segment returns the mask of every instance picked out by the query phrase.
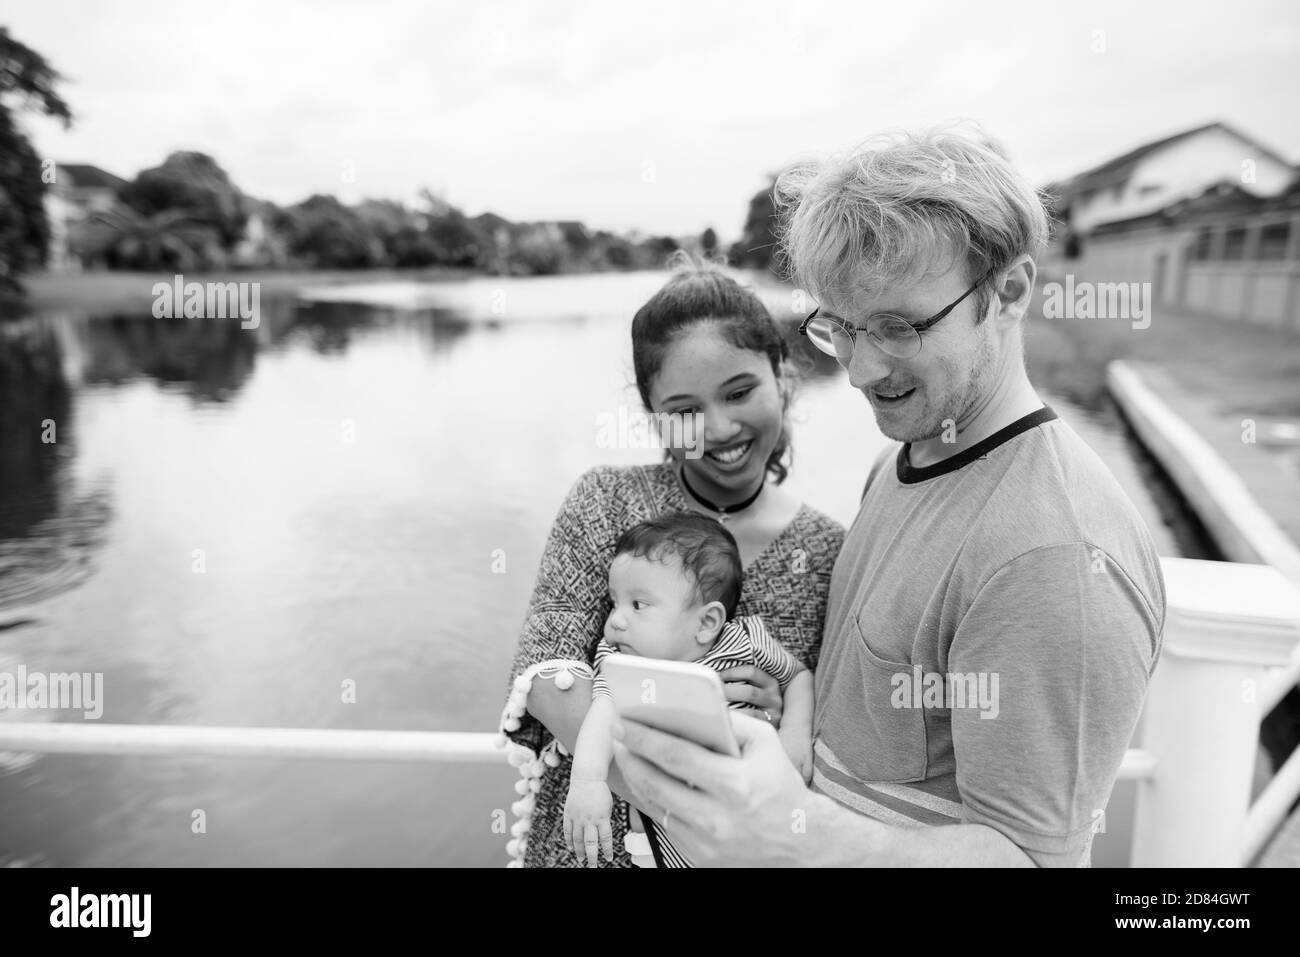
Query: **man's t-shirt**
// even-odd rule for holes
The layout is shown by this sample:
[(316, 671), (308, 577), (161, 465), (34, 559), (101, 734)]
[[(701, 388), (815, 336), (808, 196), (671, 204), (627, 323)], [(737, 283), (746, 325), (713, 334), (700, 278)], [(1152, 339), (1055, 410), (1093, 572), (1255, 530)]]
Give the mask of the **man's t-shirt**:
[(1041, 866), (1088, 866), (1092, 839), (1140, 713), (1147, 685), (1161, 648), (1166, 596), (1156, 549), (1140, 517), (1105, 466), (1069, 426), (1044, 407), (958, 455), (924, 468), (910, 466), (906, 448), (877, 462), (833, 572), (821, 657), (815, 674), (814, 789), (861, 813), (900, 827), (977, 822), (999, 830)]

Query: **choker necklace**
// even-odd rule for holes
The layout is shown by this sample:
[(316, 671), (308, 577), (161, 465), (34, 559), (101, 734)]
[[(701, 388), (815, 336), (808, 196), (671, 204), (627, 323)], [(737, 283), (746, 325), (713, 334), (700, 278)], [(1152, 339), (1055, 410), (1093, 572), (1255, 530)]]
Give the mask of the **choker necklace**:
[(765, 487), (765, 479), (751, 496), (738, 504), (727, 506), (720, 506), (706, 499), (693, 489), (687, 480), (684, 465), (678, 473), (683, 487), (696, 502), (716, 513), (718, 522), (726, 523), (727, 516), (743, 511), (755, 502)]

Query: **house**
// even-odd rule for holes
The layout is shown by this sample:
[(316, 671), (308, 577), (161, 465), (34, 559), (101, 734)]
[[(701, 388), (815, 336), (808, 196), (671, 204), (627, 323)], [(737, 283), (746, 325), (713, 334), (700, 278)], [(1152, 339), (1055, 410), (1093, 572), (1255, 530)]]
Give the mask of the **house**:
[(1213, 123), (1153, 142), (1044, 190), (1056, 196), (1057, 243), (1043, 264), (1048, 273), (1067, 272), (1077, 281), (1100, 283), (1150, 283), (1150, 300), (1155, 307), (1210, 315), (1229, 320), (1255, 320), (1300, 329), (1300, 169), (1258, 142), (1221, 123)]
[(1276, 152), (1225, 123), (1214, 122), (1151, 142), (1059, 183), (1050, 184), (1045, 190), (1055, 196), (1055, 212), (1064, 230), (1063, 245), (1067, 260), (1087, 245), (1087, 237), (1101, 224), (1132, 219), (1157, 211), (1187, 197), (1199, 195), (1222, 180), (1237, 183), (1244, 192), (1259, 197), (1275, 196), (1288, 187), (1292, 178), (1292, 166)]
[(289, 262), (290, 258), (287, 239), (284, 234), (276, 228), (277, 208), (269, 202), (245, 197), (245, 207), (248, 215), (241, 238), (236, 242), (228, 257), (230, 265), (241, 268), (285, 267)]
[(50, 241), (47, 256), (47, 267), (52, 271), (80, 271), (83, 265), (80, 258), (69, 251), (69, 229), (93, 214), (110, 210), (115, 206), (118, 192), (127, 183), (123, 179), (92, 165), (82, 164), (54, 164), (53, 178), (45, 195), (45, 206), (50, 229)]
[(1081, 257), (1066, 264), (1077, 278), (1103, 282), (1148, 282), (1152, 304), (1178, 311), (1195, 312), (1230, 320), (1248, 320), (1271, 323), (1300, 331), (1300, 169), (1296, 168), (1289, 186), (1276, 196), (1259, 197), (1235, 181), (1221, 180), (1198, 193), (1145, 214), (1096, 226), (1088, 237)]

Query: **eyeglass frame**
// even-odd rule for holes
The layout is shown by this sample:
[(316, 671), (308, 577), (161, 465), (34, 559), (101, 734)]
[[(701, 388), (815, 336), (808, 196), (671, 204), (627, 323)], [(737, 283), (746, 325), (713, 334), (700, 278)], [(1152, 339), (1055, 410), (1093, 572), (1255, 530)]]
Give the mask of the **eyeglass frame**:
[[(858, 334), (868, 332), (867, 324), (879, 317), (896, 319), (911, 327), (921, 345), (912, 356), (905, 357), (891, 356), (895, 358), (910, 358), (920, 353), (924, 343), (921, 333), (927, 331), (947, 316), (960, 304), (997, 272), (996, 268), (992, 267), (959, 297), (935, 315), (916, 323), (910, 322), (902, 316), (889, 312), (874, 313), (867, 317), (862, 327), (852, 326), (844, 320), (832, 315), (820, 317), (836, 324), (852, 335), (849, 355), (841, 358), (850, 359), (856, 347)], [(799, 328), (800, 334), (811, 339), (808, 335), (807, 327), (817, 317), (820, 310), (819, 306), (803, 320)]]

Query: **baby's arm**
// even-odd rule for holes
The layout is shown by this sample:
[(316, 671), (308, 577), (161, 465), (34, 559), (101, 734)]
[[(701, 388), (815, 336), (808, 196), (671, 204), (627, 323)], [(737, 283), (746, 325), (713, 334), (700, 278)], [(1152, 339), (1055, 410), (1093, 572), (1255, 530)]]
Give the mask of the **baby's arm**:
[(578, 736), (575, 749), (569, 790), (564, 809), (564, 834), (566, 845), (576, 856), (580, 863), (585, 862), (590, 867), (597, 867), (599, 860), (598, 849), (603, 847), (607, 860), (614, 861), (611, 825), (612, 799), (606, 776), (612, 759), (612, 726), (617, 717), (612, 698), (606, 694), (595, 694)]
[(787, 753), (807, 783), (812, 778), (812, 729), (814, 697), (812, 672), (801, 666), (799, 670), (790, 681), (785, 690), (781, 724), (778, 734)]

